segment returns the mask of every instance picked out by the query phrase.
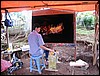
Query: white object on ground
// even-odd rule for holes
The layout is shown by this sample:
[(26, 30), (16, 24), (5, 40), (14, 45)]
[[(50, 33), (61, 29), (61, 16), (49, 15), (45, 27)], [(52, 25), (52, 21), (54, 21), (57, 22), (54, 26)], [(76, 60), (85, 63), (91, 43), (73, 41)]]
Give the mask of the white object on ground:
[(75, 62), (71, 61), (69, 64), (71, 65), (69, 66), (81, 66), (79, 67), (85, 66), (85, 68), (88, 68), (89, 66), (89, 64), (84, 61), (80, 59)]

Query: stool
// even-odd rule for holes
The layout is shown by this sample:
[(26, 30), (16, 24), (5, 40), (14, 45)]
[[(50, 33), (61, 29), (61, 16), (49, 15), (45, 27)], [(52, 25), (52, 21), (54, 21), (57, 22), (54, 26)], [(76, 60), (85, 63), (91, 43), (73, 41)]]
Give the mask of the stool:
[[(43, 57), (41, 56), (30, 56), (30, 72), (32, 72), (32, 70), (40, 72), (38, 73), (41, 74), (42, 69), (45, 68), (46, 68)], [(36, 61), (36, 64), (34, 64), (33, 65), (32, 60)], [(42, 59), (42, 62), (40, 62), (40, 59)], [(36, 66), (37, 68), (37, 69), (33, 67)], [(41, 66), (42, 66), (42, 67), (41, 68)]]

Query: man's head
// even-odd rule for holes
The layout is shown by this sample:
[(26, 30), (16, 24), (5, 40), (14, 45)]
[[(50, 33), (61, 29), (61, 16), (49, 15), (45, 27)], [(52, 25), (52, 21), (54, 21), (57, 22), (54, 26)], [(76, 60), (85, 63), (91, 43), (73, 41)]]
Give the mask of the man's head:
[(37, 23), (35, 23), (33, 27), (33, 31), (34, 29), (35, 31), (40, 32), (40, 25)]

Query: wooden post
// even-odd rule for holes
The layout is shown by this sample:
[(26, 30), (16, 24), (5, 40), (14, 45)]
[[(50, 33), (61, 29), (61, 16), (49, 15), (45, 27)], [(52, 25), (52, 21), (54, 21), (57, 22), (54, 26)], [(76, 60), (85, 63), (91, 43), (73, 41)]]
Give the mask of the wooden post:
[(95, 38), (94, 41), (93, 54), (94, 52), (93, 57), (93, 65), (95, 65), (97, 61), (97, 55), (98, 55), (97, 51), (97, 47), (98, 35), (99, 29), (98, 28), (99, 24), (97, 24), (98, 19), (98, 15), (99, 11), (98, 12), (99, 8), (98, 10), (99, 7), (98, 6), (100, 5), (96, 4), (95, 7), (95, 13), (96, 17), (95, 28), (95, 36), (94, 34)]
[(94, 52), (93, 61), (93, 65), (95, 65), (97, 60), (98, 53), (97, 49), (97, 45), (99, 36), (98, 37), (99, 33), (99, 26), (100, 25), (96, 24), (95, 31), (95, 38), (93, 51)]
[(6, 33), (7, 43), (8, 48), (9, 46), (9, 33), (7, 25), (6, 28)]
[[(9, 48), (9, 35), (8, 26), (6, 26), (6, 33), (7, 45)], [(8, 11), (6, 9), (5, 11), (5, 19), (7, 19), (7, 15)]]
[(74, 55), (74, 59), (76, 62), (76, 54), (77, 50), (76, 43), (76, 14), (74, 12), (74, 18), (73, 16), (74, 20), (73, 18), (74, 23), (73, 21), (74, 29), (74, 41), (75, 47), (74, 45), (75, 50)]

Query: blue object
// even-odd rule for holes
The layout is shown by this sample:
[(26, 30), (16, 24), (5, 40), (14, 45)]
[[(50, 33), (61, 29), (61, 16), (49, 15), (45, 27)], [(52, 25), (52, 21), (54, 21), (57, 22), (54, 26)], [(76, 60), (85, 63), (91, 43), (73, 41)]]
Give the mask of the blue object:
[(9, 69), (8, 67), (8, 73), (10, 74), (14, 71), (19, 69), (23, 67), (23, 62), (16, 57), (14, 52), (13, 56), (12, 61), (11, 60), (12, 65)]
[[(32, 70), (40, 72), (38, 73), (41, 74), (41, 70), (42, 72), (43, 68), (46, 68), (43, 57), (41, 56), (30, 56), (30, 72), (32, 72)], [(35, 62), (35, 63), (34, 65), (32, 60), (36, 61)], [(42, 59), (42, 62), (39, 60)], [(35, 65), (37, 68), (34, 68)], [(41, 68), (41, 66), (42, 66), (42, 67)]]
[(12, 27), (13, 26), (12, 21), (11, 23), (9, 19), (5, 19), (5, 26), (10, 27)]
[(47, 62), (48, 60), (49, 51), (48, 50), (44, 50), (44, 52), (45, 56), (44, 56), (46, 60)]
[[(14, 26), (13, 25), (13, 23), (8, 11), (9, 10), (5, 10), (5, 18), (6, 16), (5, 22), (5, 26), (10, 27)], [(7, 15), (8, 15), (10, 19), (7, 19)]]

